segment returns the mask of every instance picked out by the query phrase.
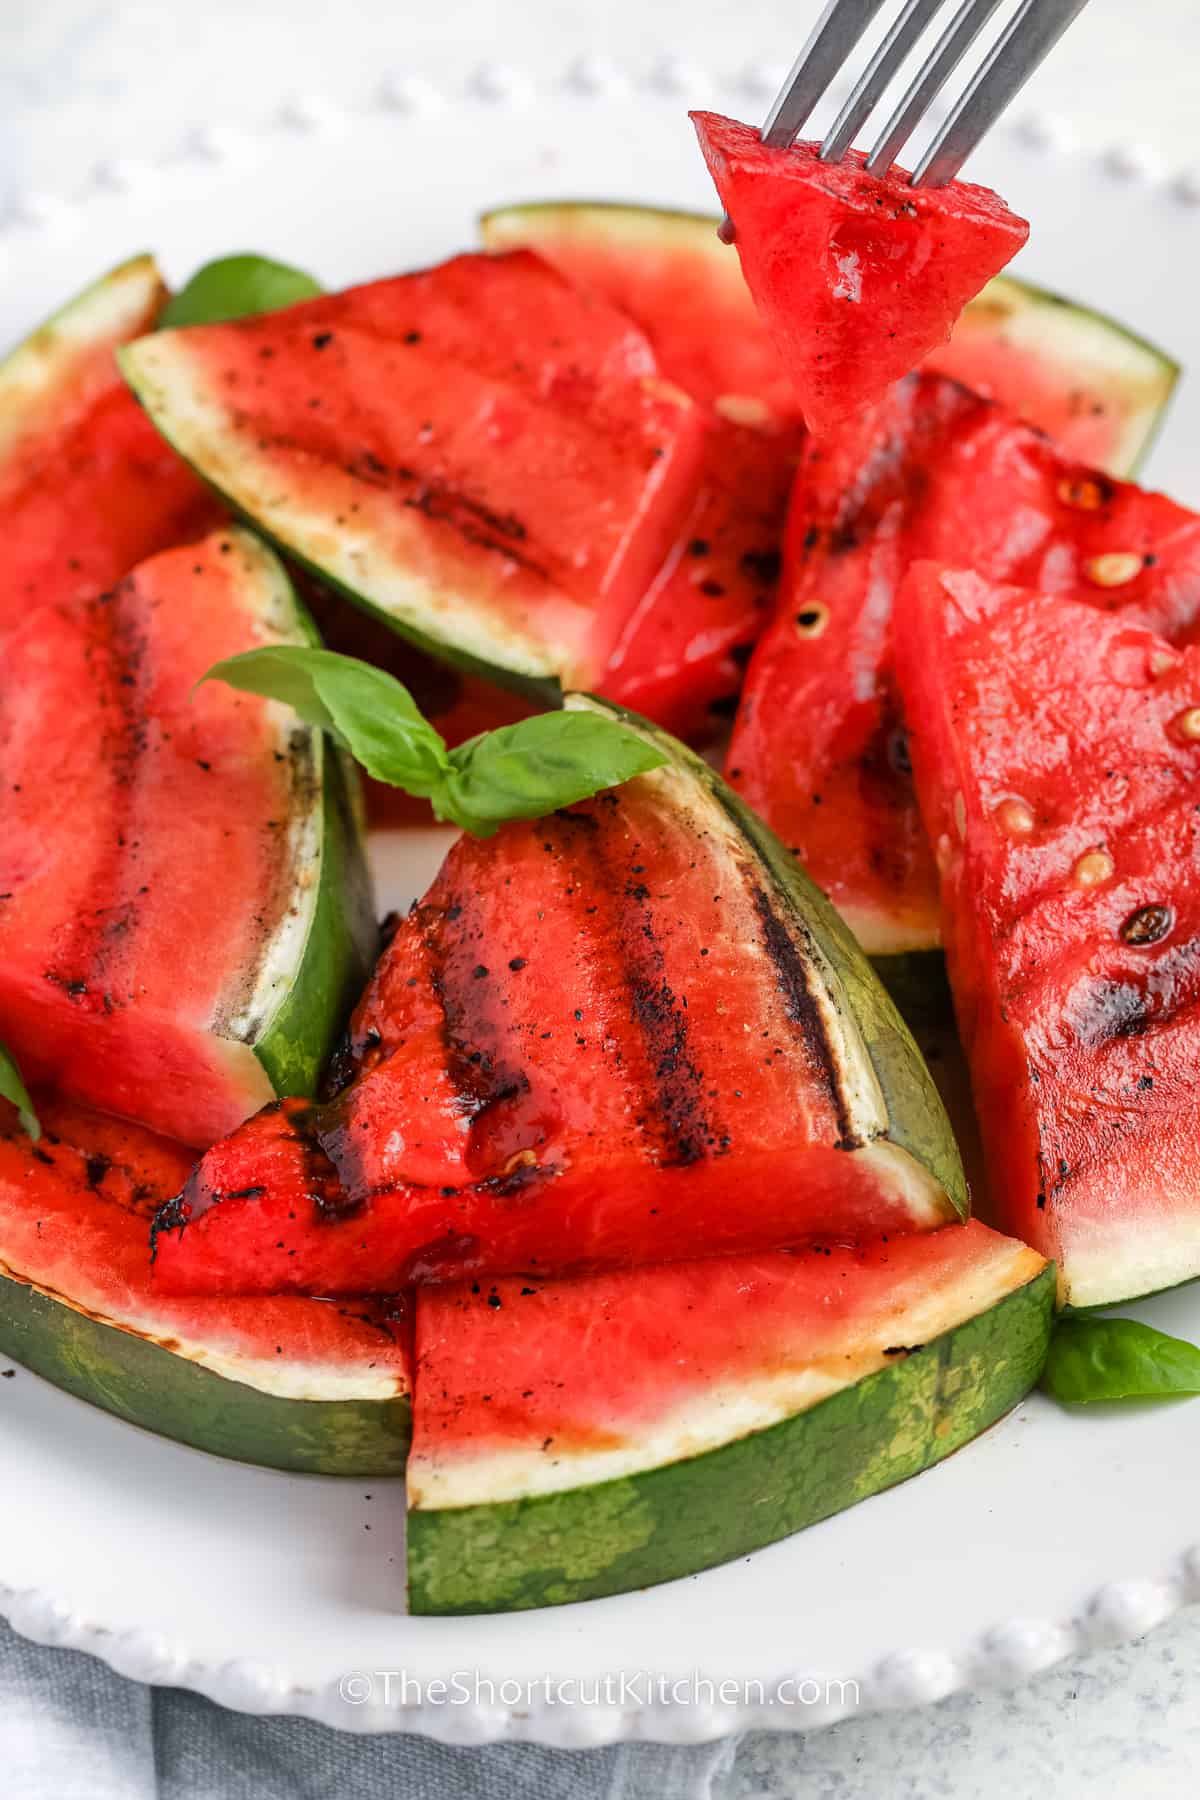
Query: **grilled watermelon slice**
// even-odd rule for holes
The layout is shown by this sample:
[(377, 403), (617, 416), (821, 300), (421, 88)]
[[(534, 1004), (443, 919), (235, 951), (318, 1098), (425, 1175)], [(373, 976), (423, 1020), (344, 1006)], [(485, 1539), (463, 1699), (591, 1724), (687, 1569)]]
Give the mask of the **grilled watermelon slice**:
[(1196, 1085), (1200, 900), (1195, 875), (1200, 848), (1200, 647), (1180, 651), (1126, 616), (919, 564), (903, 589), (897, 620), (897, 662), (923, 813), (941, 872), (947, 962), (988, 1158), (989, 1188), (998, 1221), (1057, 1259), (1062, 1300), (1082, 1307), (1148, 1292), (1200, 1274), (1200, 1209), (1195, 1190), (1200, 1108)]
[[(178, 1203), (160, 1216), (156, 1252), (164, 1292), (359, 1292), (479, 1272), (566, 1270), (777, 1246), (816, 1234), (928, 1229), (966, 1210), (960, 1163), (941, 1105), (905, 1027), (827, 902), (707, 765), (661, 734), (650, 733), (670, 759), (665, 768), (542, 821), (508, 825), (489, 841), (460, 839), (426, 897), (400, 925), (353, 1022), (342, 1095), (325, 1108), (289, 1103), (262, 1114), (203, 1158)], [(630, 718), (592, 698), (572, 696), (568, 704)]]
[(162, 1435), (233, 1459), (300, 1472), (346, 1475), (395, 1475), (403, 1470), (410, 1425), (411, 1315), (403, 1298), (331, 1302), (297, 1297), (195, 1302), (165, 1299), (155, 1290), (146, 1253), (146, 1228), (156, 1203), (178, 1188), (191, 1163), (189, 1150), (141, 1129), (53, 1098), (38, 1096), (43, 1136), (33, 1147), (6, 1103), (0, 1102), (0, 1351), (77, 1397)]
[(958, 181), (939, 188), (913, 187), (907, 172), (897, 168), (882, 178), (867, 173), (864, 153), (851, 151), (838, 163), (821, 162), (817, 143), (775, 149), (763, 143), (758, 130), (712, 113), (692, 113), (703, 154), (735, 233), (737, 250), (748, 287), (775, 342), (810, 429), (821, 434), (880, 396), (939, 345), (945, 345), (962, 310), (1022, 247), (1029, 225), (1008, 210), (992, 190)]
[(1066, 455), (1120, 478), (1135, 474), (1157, 433), (1181, 372), (1178, 364), (1163, 350), (1110, 317), (1011, 276), (997, 276), (964, 310), (948, 344), (931, 351), (923, 366), (960, 381), (1046, 432)]
[(155, 334), (122, 351), (121, 365), (156, 426), (217, 490), (302, 563), (424, 647), (552, 698), (559, 680), (586, 685), (599, 678), (625, 618), (660, 566), (687, 509), (705, 427), (690, 397), (662, 377), (645, 336), (602, 300), (580, 293), (529, 252), (506, 256), (461, 256), (431, 270), (316, 299), (267, 317)]
[(40, 605), (85, 600), (110, 587), (142, 559), (204, 531), (220, 518), (217, 506), (156, 433), (122, 381), (113, 354), (120, 346), (152, 329), (167, 293), (153, 259), (144, 255), (121, 265), (78, 296), (0, 362), (0, 532), (5, 546), (0, 578), (0, 637)]
[(897, 385), (885, 399), (806, 451), (792, 502), (778, 610), (750, 665), (728, 759), (728, 778), (824, 886), (870, 954), (888, 956), (930, 948), (940, 941), (936, 875), (913, 794), (902, 719), (894, 684), (892, 610), (897, 588), (911, 562), (923, 556), (973, 568), (991, 577), (1068, 592), (1104, 611), (1115, 608), (1172, 637), (1187, 637), (1200, 617), (1200, 517), (1164, 498), (1065, 459), (1044, 437), (945, 378), (919, 374)]
[(192, 688), (215, 660), (261, 643), (310, 643), (312, 631), (275, 556), (247, 532), (228, 530), (148, 560), (111, 591), (89, 601), (38, 608), (0, 646), (0, 750), (9, 787), (0, 823), (0, 1031), (30, 1078), (195, 1145), (209, 1144), (278, 1093), (309, 1093), (367, 969), (376, 940), (350, 775), (321, 733), (299, 726), (291, 712), (217, 685)]
[(410, 1610), (420, 1613), (478, 1613), (585, 1600), (679, 1577), (759, 1548), (925, 1469), (989, 1426), (1020, 1399), (1041, 1371), (1051, 1320), (1054, 1275), (1036, 1252), (975, 1223), (859, 1246), (825, 1245), (810, 1253), (712, 1259), (546, 1283), (514, 1280), (422, 1290), (417, 1299), (417, 1383), (409, 1484), (408, 1557)]

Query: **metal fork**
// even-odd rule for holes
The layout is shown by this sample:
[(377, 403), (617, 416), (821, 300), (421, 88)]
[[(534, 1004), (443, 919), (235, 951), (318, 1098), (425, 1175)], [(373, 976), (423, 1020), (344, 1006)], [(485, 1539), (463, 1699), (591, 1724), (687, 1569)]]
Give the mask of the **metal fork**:
[[(914, 186), (939, 187), (951, 182), (969, 155), (1083, 7), (1087, 0), (1023, 0), (911, 175)], [(827, 88), (880, 9), (884, 0), (830, 0), (761, 128), (764, 143), (785, 148), (795, 140)], [(866, 160), (867, 169), (878, 176), (888, 173), (902, 147), (1002, 0), (963, 0), (909, 87)], [(946, 0), (907, 0), (821, 144), (819, 153), (823, 162), (839, 162), (878, 103), (885, 90)]]

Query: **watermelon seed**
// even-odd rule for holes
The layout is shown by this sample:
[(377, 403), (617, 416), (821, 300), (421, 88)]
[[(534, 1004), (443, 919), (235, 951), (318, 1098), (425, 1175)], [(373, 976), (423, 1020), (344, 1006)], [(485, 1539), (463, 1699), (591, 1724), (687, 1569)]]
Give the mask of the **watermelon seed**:
[(1120, 929), (1120, 937), (1127, 944), (1138, 947), (1152, 945), (1167, 935), (1173, 923), (1173, 913), (1169, 906), (1159, 903), (1151, 903), (1136, 910), (1126, 919)]
[(967, 825), (965, 802), (962, 791), (955, 792), (953, 804), (953, 813), (954, 823), (960, 840), (965, 840)]
[(719, 395), (715, 400), (714, 409), (719, 415), (732, 423), (746, 426), (763, 427), (771, 423), (772, 415), (768, 406), (758, 397), (731, 393)]
[(660, 377), (645, 377), (641, 383), (642, 389), (648, 396), (678, 407), (683, 410), (691, 410), (694, 404), (692, 397), (675, 384)]
[(1183, 737), (1192, 741), (1200, 739), (1200, 707), (1192, 707), (1179, 714), (1174, 721), (1176, 728)]
[(1143, 560), (1141, 556), (1133, 553), (1110, 552), (1093, 558), (1086, 568), (1086, 573), (1090, 581), (1099, 586), (1107, 588), (1122, 586), (1133, 580), (1143, 569)]
[(1064, 477), (1058, 484), (1058, 496), (1067, 505), (1082, 510), (1100, 510), (1112, 496), (1112, 488), (1100, 478), (1090, 477)]
[(797, 635), (806, 638), (819, 636), (824, 630), (828, 622), (829, 616), (828, 608), (821, 605), (813, 605), (804, 609), (796, 614), (795, 625)]
[(1149, 659), (1149, 668), (1151, 677), (1155, 678), (1170, 671), (1176, 666), (1180, 659), (1174, 651), (1163, 648), (1152, 652)]
[(936, 847), (936, 859), (939, 873), (946, 874), (950, 867), (953, 860), (953, 849), (952, 842), (948, 834), (943, 833), (938, 839)]
[(1104, 849), (1095, 849), (1085, 853), (1077, 862), (1073, 872), (1073, 879), (1076, 885), (1085, 888), (1101, 885), (1112, 877), (1115, 867), (1112, 857)]
[(1000, 803), (996, 809), (997, 821), (1003, 830), (1013, 837), (1028, 837), (1034, 834), (1036, 826), (1035, 816), (1030, 806), (1023, 800), (1010, 798)]

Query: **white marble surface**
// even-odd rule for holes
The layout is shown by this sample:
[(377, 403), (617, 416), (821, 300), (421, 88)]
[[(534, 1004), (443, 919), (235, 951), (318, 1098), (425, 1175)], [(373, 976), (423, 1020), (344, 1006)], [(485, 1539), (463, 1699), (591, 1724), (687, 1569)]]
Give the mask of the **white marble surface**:
[[(132, 0), (0, 0), (0, 213), (59, 195), (86, 195), (91, 184), (161, 160), (204, 129), (252, 126), (290, 100), (319, 125), (323, 96), (343, 107), (376, 92), (381, 82), (422, 79), (451, 88), (486, 76), (530, 95), (585, 56), (604, 80), (673, 72), (686, 96), (702, 97), (706, 70), (746, 71), (748, 99), (788, 59), (815, 9), (815, 0), (743, 0), (703, 15), (680, 0), (615, 0), (584, 13), (566, 0), (443, 0), (437, 8), (384, 0)], [(1194, 1794), (1200, 1758), (1200, 1613), (1185, 1613), (1140, 1645), (1094, 1655), (1019, 1690), (959, 1697), (924, 1711), (854, 1720), (804, 1738), (749, 1738), (717, 1790), (728, 1800), (799, 1794), (868, 1800), (894, 1796), (991, 1800), (1049, 1790), (1060, 1800), (1106, 1791), (1153, 1799)], [(1047, 66), (1020, 105), (1056, 130), (1200, 176), (1200, 120), (1194, 100), (1200, 24), (1194, 0), (1094, 0), (1071, 40), (1071, 55)]]

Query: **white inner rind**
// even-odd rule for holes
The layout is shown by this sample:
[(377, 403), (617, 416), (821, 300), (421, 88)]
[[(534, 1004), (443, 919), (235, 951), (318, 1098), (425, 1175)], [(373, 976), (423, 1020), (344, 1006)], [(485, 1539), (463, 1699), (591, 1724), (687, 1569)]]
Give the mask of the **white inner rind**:
[[(308, 1363), (283, 1355), (255, 1354), (238, 1345), (218, 1342), (222, 1302), (213, 1302), (214, 1334), (210, 1341), (196, 1336), (194, 1319), (185, 1325), (171, 1319), (169, 1301), (159, 1313), (133, 1306), (121, 1319), (87, 1306), (42, 1283), (32, 1281), (0, 1260), (0, 1276), (28, 1287), (52, 1301), (99, 1324), (150, 1343), (222, 1377), (279, 1399), (311, 1401), (380, 1401), (406, 1394), (407, 1385), (395, 1369), (373, 1368), (366, 1356), (361, 1362), (331, 1367), (327, 1362)], [(202, 1303), (188, 1303), (193, 1313)]]
[(907, 1230), (929, 1229), (945, 1225), (950, 1217), (945, 1190), (937, 1179), (905, 1148), (884, 1137), (880, 1137), (850, 1153), (860, 1170), (865, 1165), (870, 1169), (875, 1191), (891, 1197), (904, 1212)]
[(968, 1268), (944, 1268), (935, 1281), (916, 1277), (872, 1317), (847, 1320), (844, 1341), (828, 1341), (820, 1358), (804, 1360), (811, 1333), (804, 1318), (796, 1318), (794, 1366), (779, 1368), (789, 1348), (776, 1337), (771, 1346), (772, 1368), (757, 1376), (744, 1374), (672, 1401), (655, 1420), (586, 1419), (578, 1423), (611, 1434), (627, 1433), (625, 1441), (600, 1449), (558, 1451), (539, 1435), (537, 1443), (514, 1445), (468, 1443), (429, 1450), (418, 1439), (408, 1465), (409, 1505), (418, 1510), (433, 1510), (499, 1503), (585, 1487), (638, 1474), (710, 1452), (794, 1416), (896, 1361), (883, 1353), (889, 1346), (925, 1344), (985, 1311), (1032, 1280), (1045, 1265), (1039, 1254), (1014, 1240), (997, 1238), (984, 1256), (976, 1254)]
[(1147, 1216), (1139, 1203), (1138, 1215), (1133, 1219), (1116, 1214), (1109, 1223), (1086, 1219), (1064, 1220), (1059, 1247), (1053, 1252), (1058, 1260), (1060, 1303), (1082, 1308), (1103, 1305), (1154, 1293), (1200, 1276), (1200, 1219), (1195, 1214)]

